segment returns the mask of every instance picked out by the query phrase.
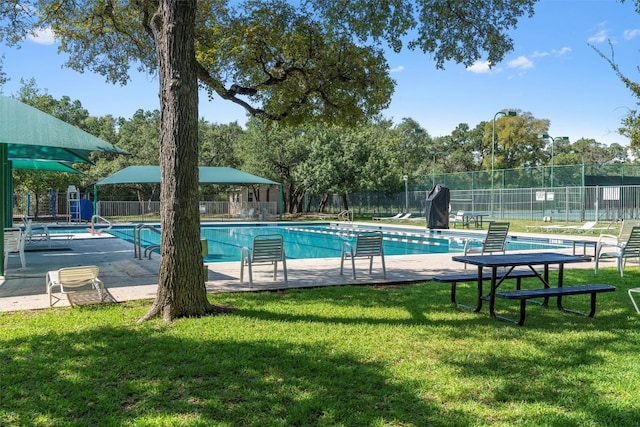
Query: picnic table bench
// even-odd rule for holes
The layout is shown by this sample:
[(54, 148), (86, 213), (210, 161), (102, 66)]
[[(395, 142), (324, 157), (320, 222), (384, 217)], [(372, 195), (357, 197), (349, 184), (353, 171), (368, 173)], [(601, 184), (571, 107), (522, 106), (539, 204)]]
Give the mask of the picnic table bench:
[[(433, 277), (432, 280), (439, 282), (451, 284), (451, 302), (461, 308), (470, 309), (479, 312), (480, 302), (474, 307), (457, 303), (456, 296), (457, 283), (462, 282), (474, 282), (478, 280), (478, 272), (466, 273), (454, 273), (441, 275)], [(515, 270), (510, 272), (508, 276), (504, 277), (504, 272), (498, 272), (498, 279), (503, 280), (507, 278), (511, 278), (516, 279), (516, 288), (520, 290), (521, 284), (521, 278), (527, 278), (536, 277), (536, 273), (530, 270)], [(491, 271), (485, 271), (482, 276), (482, 280), (491, 280)], [(481, 298), (486, 300), (489, 297), (483, 296)]]
[[(518, 321), (500, 316), (495, 317), (517, 324), (521, 326), (524, 324), (526, 311), (526, 304), (529, 299), (538, 298), (545, 298), (545, 305), (548, 297), (557, 297), (557, 305), (560, 310), (589, 317), (594, 317), (596, 309), (596, 294), (603, 292), (610, 292), (615, 291), (615, 287), (610, 285), (602, 284), (589, 284), (587, 285), (582, 285), (565, 287), (532, 289), (519, 289), (511, 291), (498, 292), (494, 293), (496, 297), (507, 299), (515, 299), (520, 300), (520, 316)], [(579, 295), (580, 294), (591, 294), (590, 312), (586, 313), (564, 308), (562, 304), (562, 296)]]

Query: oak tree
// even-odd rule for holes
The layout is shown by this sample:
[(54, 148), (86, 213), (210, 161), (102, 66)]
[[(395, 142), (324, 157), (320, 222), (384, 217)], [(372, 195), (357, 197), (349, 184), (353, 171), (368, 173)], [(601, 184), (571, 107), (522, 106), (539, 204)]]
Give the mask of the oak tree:
[(469, 65), (482, 58), (496, 65), (513, 46), (513, 41), (507, 34), (523, 15), (532, 15), (536, 0), (399, 0), (381, 1), (359, 0), (249, 0), (238, 2), (217, 0), (0, 0), (0, 41), (17, 44), (29, 33), (50, 28), (59, 42), (59, 50), (69, 55), (68, 66), (79, 71), (93, 71), (104, 75), (109, 82), (126, 84), (130, 67), (158, 74), (161, 123), (160, 137), (162, 254), (157, 298), (145, 318), (161, 315), (168, 320), (181, 316), (198, 316), (217, 311), (206, 299), (199, 243), (198, 188), (197, 164), (198, 154), (198, 87), (205, 89), (212, 100), (221, 99), (241, 105), (249, 114), (287, 123), (300, 123), (308, 120), (354, 124), (373, 116), (388, 105), (394, 86), (384, 54), (384, 47), (399, 51), (404, 46), (430, 54), (436, 66), (442, 68), (451, 61)]

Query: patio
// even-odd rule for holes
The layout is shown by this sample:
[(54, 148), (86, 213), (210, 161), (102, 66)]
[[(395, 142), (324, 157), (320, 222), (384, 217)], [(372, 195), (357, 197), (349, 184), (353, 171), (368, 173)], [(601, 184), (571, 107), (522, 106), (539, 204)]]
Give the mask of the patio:
[[(93, 236), (89, 233), (77, 234), (66, 246), (54, 241), (51, 250), (44, 245), (34, 245), (26, 250), (26, 270), (18, 270), (19, 264), (16, 256), (10, 257), (9, 266), (4, 281), (0, 286), (0, 312), (30, 309), (48, 309), (48, 299), (45, 289), (45, 276), (47, 271), (69, 266), (84, 265), (98, 265), (101, 271), (99, 275), (112, 298), (116, 301), (154, 298), (157, 287), (159, 263), (159, 256), (154, 253), (151, 260), (134, 258), (132, 244), (109, 236)], [(387, 278), (383, 280), (378, 260), (374, 261), (373, 275), (367, 275), (367, 260), (357, 260), (358, 275), (354, 281), (350, 274), (340, 275), (340, 259), (288, 259), (289, 284), (285, 284), (280, 269), (277, 281), (273, 282), (271, 266), (256, 266), (254, 273), (254, 284), (240, 283), (240, 262), (208, 263), (208, 280), (206, 284), (208, 292), (247, 292), (355, 284), (392, 284), (428, 281), (435, 275), (462, 270), (463, 266), (451, 260), (451, 254), (427, 255), (386, 256)], [(585, 263), (575, 268), (593, 268), (593, 263)], [(69, 305), (65, 297), (57, 306)], [(572, 249), (567, 249), (565, 253), (571, 253)], [(433, 286), (444, 286), (435, 282)]]

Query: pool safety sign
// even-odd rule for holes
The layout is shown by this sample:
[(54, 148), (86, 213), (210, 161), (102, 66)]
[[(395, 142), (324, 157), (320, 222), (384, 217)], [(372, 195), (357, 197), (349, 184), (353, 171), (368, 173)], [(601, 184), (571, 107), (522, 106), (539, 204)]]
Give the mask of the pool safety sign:
[(536, 201), (553, 201), (554, 199), (554, 192), (537, 191), (536, 194)]

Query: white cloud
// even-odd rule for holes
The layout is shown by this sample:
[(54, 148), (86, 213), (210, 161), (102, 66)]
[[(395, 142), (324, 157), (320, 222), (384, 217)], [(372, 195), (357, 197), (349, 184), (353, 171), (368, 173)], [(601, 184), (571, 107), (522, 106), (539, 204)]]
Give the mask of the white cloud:
[(27, 39), (33, 42), (38, 44), (49, 45), (56, 43), (55, 35), (50, 28), (41, 28), (34, 33), (27, 36)]
[(391, 74), (392, 73), (401, 72), (405, 70), (405, 67), (403, 65), (399, 65), (399, 66), (392, 68), (389, 70)]
[(640, 36), (640, 29), (635, 29), (631, 30), (626, 30), (623, 32), (623, 36), (625, 40), (630, 40)]
[(535, 52), (531, 55), (529, 56), (532, 58), (545, 57), (551, 55), (547, 52), (533, 51)]
[(468, 71), (479, 74), (488, 73), (491, 71), (491, 66), (490, 62), (486, 61), (479, 61), (466, 68), (467, 70)]
[(573, 50), (569, 47), (563, 47), (559, 49), (553, 49), (552, 51), (553, 55), (558, 56), (562, 56), (572, 51)]
[(604, 28), (604, 24), (601, 24), (599, 30), (593, 35), (588, 38), (588, 42), (593, 43), (601, 43), (605, 42), (608, 38), (608, 31)]
[(527, 69), (532, 68), (533, 68), (534, 64), (533, 63), (530, 59), (525, 56), (519, 56), (519, 57), (515, 59), (508, 62), (507, 64), (509, 68)]

